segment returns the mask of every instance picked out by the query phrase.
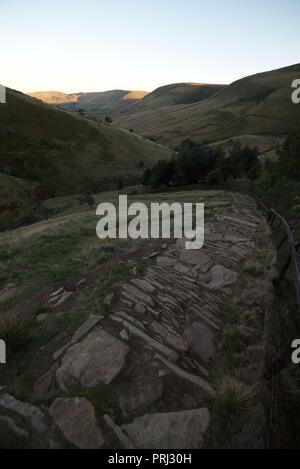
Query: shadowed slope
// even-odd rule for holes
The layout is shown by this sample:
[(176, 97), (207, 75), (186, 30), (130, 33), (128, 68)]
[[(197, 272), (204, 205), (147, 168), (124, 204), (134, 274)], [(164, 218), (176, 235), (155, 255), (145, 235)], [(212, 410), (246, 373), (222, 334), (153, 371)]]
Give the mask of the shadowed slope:
[(174, 145), (188, 136), (198, 142), (205, 141), (214, 142), (244, 135), (262, 135), (266, 137), (281, 136), (299, 128), (300, 122), (300, 107), (293, 104), (291, 98), (291, 82), (300, 75), (300, 63), (293, 66), (244, 78), (233, 83), (208, 99), (201, 102), (188, 105), (178, 105), (165, 108), (158, 111), (152, 110), (137, 113), (122, 117), (119, 121), (120, 125), (126, 128), (132, 128), (135, 132), (148, 136), (154, 136), (158, 141)]

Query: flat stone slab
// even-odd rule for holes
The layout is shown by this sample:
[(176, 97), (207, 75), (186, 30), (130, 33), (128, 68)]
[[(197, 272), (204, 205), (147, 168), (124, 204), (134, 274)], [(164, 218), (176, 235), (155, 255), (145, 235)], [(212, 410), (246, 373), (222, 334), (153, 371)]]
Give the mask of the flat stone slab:
[(197, 355), (202, 361), (208, 362), (212, 359), (215, 353), (214, 335), (209, 328), (202, 324), (198, 322), (193, 322), (189, 329), (186, 332), (186, 337), (190, 345), (190, 347)]
[(92, 329), (104, 318), (103, 316), (95, 315), (90, 315), (86, 321), (79, 328), (74, 334), (72, 337), (72, 341), (73, 343), (78, 341), (79, 340), (88, 333)]
[(215, 398), (216, 393), (210, 384), (205, 380), (200, 377), (190, 373), (180, 368), (163, 357), (158, 354), (154, 358), (158, 360), (162, 363), (171, 371), (176, 375), (182, 379), (195, 385), (199, 387), (200, 390), (205, 397), (211, 398)]
[(130, 323), (125, 320), (121, 320), (123, 325), (129, 333), (131, 335), (143, 340), (152, 348), (158, 352), (161, 353), (166, 356), (171, 360), (173, 361), (177, 361), (179, 357), (176, 351), (171, 349), (170, 348), (154, 339)]
[(109, 415), (105, 415), (104, 418), (105, 423), (108, 429), (114, 436), (114, 437), (118, 442), (118, 443), (122, 449), (134, 449), (134, 448), (133, 444), (125, 433), (114, 421)]
[(163, 326), (157, 321), (153, 321), (151, 325), (151, 329), (157, 334), (160, 336), (160, 340), (166, 345), (171, 348), (176, 350), (178, 352), (187, 352), (189, 347), (187, 341), (182, 337), (169, 332), (167, 328)]
[(245, 238), (241, 237), (231, 234), (226, 234), (225, 237), (225, 241), (228, 242), (235, 244), (236, 243), (248, 243), (252, 241), (249, 238)]
[(103, 316), (94, 315), (90, 315), (86, 321), (80, 326), (74, 334), (69, 342), (60, 349), (54, 353), (53, 358), (55, 360), (56, 360), (62, 356), (69, 347), (81, 339), (103, 319)]
[(212, 289), (221, 289), (227, 286), (231, 285), (236, 282), (238, 278), (238, 274), (235, 272), (220, 265), (216, 265), (211, 268), (207, 275), (207, 281), (205, 282), (207, 286)]
[(56, 380), (61, 391), (65, 392), (69, 389), (77, 385), (90, 388), (95, 386), (100, 383), (109, 384), (118, 374), (124, 366), (126, 357), (129, 351), (129, 347), (120, 340), (109, 334), (100, 327), (90, 333), (83, 341), (70, 347), (64, 356), (62, 360), (60, 368), (56, 371)]
[(183, 251), (180, 257), (181, 262), (185, 264), (195, 265), (199, 266), (199, 270), (202, 272), (206, 273), (213, 264), (213, 261), (201, 250), (186, 250), (184, 251)]
[(132, 280), (132, 282), (134, 285), (141, 289), (146, 293), (150, 293), (150, 294), (154, 293), (155, 289), (155, 287), (145, 279), (136, 279)]
[(166, 255), (160, 257), (156, 259), (157, 264), (166, 267), (173, 267), (177, 262), (176, 258), (173, 258)]
[(203, 437), (209, 428), (211, 419), (209, 411), (205, 408), (193, 410), (161, 414), (149, 414), (135, 419), (133, 423), (126, 425), (122, 427), (133, 443), (136, 449), (197, 449), (202, 447), (204, 442)]
[(251, 228), (256, 229), (258, 224), (256, 223), (252, 223), (248, 221), (241, 218), (226, 216), (222, 219), (226, 220)]
[(100, 449), (104, 444), (104, 440), (102, 431), (97, 423), (93, 406), (87, 399), (75, 397), (76, 398), (57, 398), (52, 404), (49, 410), (50, 414), (65, 437), (71, 444), (80, 449)]
[(154, 306), (154, 303), (151, 297), (147, 294), (133, 285), (131, 284), (124, 284), (123, 287), (131, 301), (137, 302), (141, 301), (146, 303), (147, 305)]
[(138, 411), (160, 399), (162, 395), (163, 391), (163, 385), (162, 380), (158, 379), (148, 379), (150, 380), (138, 383), (135, 382), (129, 383), (129, 385), (126, 393), (121, 393), (119, 400), (120, 407), (124, 415), (129, 415)]

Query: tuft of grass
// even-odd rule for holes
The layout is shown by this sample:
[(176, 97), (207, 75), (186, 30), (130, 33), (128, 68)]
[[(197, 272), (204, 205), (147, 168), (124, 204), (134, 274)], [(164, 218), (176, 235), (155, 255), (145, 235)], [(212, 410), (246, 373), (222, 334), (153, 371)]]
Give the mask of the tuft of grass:
[(17, 377), (8, 385), (4, 387), (3, 392), (12, 396), (16, 399), (25, 402), (29, 402), (32, 396), (32, 389), (34, 381), (32, 375), (29, 373), (23, 373), (22, 375)]
[(92, 388), (85, 388), (79, 387), (73, 388), (71, 392), (71, 396), (76, 397), (85, 398), (91, 402), (94, 408), (97, 420), (100, 424), (103, 423), (103, 418), (105, 414), (109, 412), (109, 409), (116, 407), (116, 397), (113, 389), (109, 386), (108, 386), (101, 383), (96, 386)]
[(19, 320), (15, 321), (5, 320), (0, 325), (0, 336), (6, 343), (9, 350), (14, 353), (20, 352), (28, 349), (32, 344), (34, 340), (33, 331), (33, 325), (31, 321)]
[(243, 271), (252, 277), (260, 277), (264, 274), (264, 270), (263, 265), (259, 264), (261, 263), (256, 260), (252, 261), (249, 260), (245, 263)]
[(235, 368), (240, 355), (243, 350), (245, 346), (242, 335), (239, 329), (236, 325), (232, 324), (228, 324), (225, 328), (221, 340), (221, 346), (220, 348), (222, 360), (223, 365), (228, 372)]
[(220, 387), (214, 406), (214, 422), (217, 440), (222, 444), (227, 446), (235, 435), (243, 425), (248, 414), (251, 410), (255, 397), (254, 392), (238, 381), (230, 377), (225, 377)]

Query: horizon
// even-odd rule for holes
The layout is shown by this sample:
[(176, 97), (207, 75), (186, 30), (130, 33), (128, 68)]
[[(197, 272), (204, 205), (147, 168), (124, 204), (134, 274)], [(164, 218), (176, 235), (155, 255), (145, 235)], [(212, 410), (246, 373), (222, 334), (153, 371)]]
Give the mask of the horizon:
[(108, 4), (102, 1), (88, 0), (83, 4), (77, 0), (60, 2), (56, 0), (41, 3), (36, 0), (27, 0), (26, 5), (20, 0), (1, 0), (0, 14), (6, 20), (0, 31), (0, 38), (6, 47), (2, 54), (2, 63), (6, 65), (1, 72), (1, 81), (5, 86), (28, 93), (43, 91), (58, 91), (70, 94), (117, 90), (152, 91), (167, 84), (193, 82), (198, 83), (229, 84), (243, 77), (299, 63), (297, 28), (300, 15), (300, 4), (294, 0), (276, 0), (252, 1), (250, 5), (242, 5), (236, 0), (228, 0), (225, 8), (216, 0), (209, 2), (190, 0), (184, 2), (176, 0), (171, 3), (154, 0), (141, 3), (136, 0), (129, 0), (126, 4), (120, 0), (113, 0)]
[[(218, 85), (229, 86), (233, 83), (247, 77), (245, 76), (241, 76), (232, 82), (228, 83), (220, 83), (222, 82), (217, 83), (199, 82), (200, 83), (194, 82), (180, 82), (168, 83), (160, 85), (158, 87), (151, 90), (139, 89), (123, 89), (119, 87), (112, 89), (108, 89), (85, 91), (86, 90), (76, 91), (72, 91), (68, 92), (60, 89), (36, 90), (31, 90), (23, 93), (26, 93), (24, 94), (42, 93), (44, 92), (53, 93), (57, 92), (58, 93), (73, 95), (81, 94), (96, 93), (101, 93), (117, 91), (133, 92), (145, 92), (149, 94), (160, 88), (162, 88), (171, 85), (187, 84), (196, 85)], [(295, 66), (299, 64), (300, 62), (289, 64), (282, 67), (279, 67), (274, 69), (261, 71), (249, 76), (253, 76), (258, 74), (271, 72), (273, 71)]]

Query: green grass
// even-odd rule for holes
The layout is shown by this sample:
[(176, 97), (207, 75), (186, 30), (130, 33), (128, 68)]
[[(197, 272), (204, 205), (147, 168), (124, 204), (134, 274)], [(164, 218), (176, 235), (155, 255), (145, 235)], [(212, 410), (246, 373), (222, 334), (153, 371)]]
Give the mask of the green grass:
[(263, 375), (264, 369), (263, 365), (266, 351), (264, 328), (265, 319), (269, 313), (270, 304), (267, 298), (269, 285), (266, 273), (262, 266), (267, 265), (273, 255), (272, 247), (267, 242), (265, 227), (261, 226), (256, 232), (255, 249), (250, 259), (244, 264), (242, 274), (232, 294), (232, 302), (224, 312), (224, 321), (220, 339), (220, 346), (214, 370), (214, 378), (217, 396), (213, 410), (213, 427), (211, 439), (211, 446), (215, 448), (260, 448), (265, 447), (266, 413), (266, 406), (270, 403), (270, 398)]
[(71, 396), (76, 397), (85, 398), (91, 402), (94, 408), (96, 417), (99, 423), (102, 424), (104, 415), (109, 413), (109, 409), (116, 407), (117, 397), (112, 387), (101, 383), (95, 387), (91, 388), (83, 388), (79, 387), (71, 389)]
[(99, 248), (99, 254), (97, 263), (100, 264), (112, 256), (107, 252), (104, 254), (101, 250), (101, 244), (97, 239), (95, 234), (96, 216), (94, 220), (91, 217), (86, 225), (74, 222), (70, 222), (61, 229), (45, 234), (33, 236), (27, 240), (5, 245), (0, 248), (0, 273), (2, 270), (2, 282), (6, 281), (10, 281), (22, 284), (26, 281), (37, 277), (46, 279), (51, 282), (56, 282), (61, 281), (83, 270), (86, 266), (89, 254), (94, 248)]
[(251, 390), (248, 389), (239, 382), (229, 377), (225, 377), (219, 389), (216, 400), (214, 404), (214, 421), (216, 436), (219, 442), (228, 443), (241, 424), (245, 419), (247, 415), (251, 410), (254, 400), (254, 396)]

